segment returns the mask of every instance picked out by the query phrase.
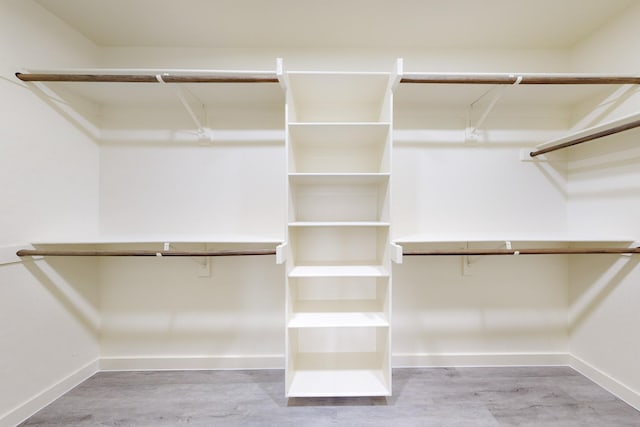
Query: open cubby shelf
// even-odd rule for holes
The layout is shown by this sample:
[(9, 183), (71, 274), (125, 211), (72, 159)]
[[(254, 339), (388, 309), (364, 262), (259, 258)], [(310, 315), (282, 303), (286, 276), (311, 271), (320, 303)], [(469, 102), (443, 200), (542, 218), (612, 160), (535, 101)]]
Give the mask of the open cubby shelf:
[(289, 247), (287, 274), (287, 397), (383, 396), (391, 394), (390, 359), (390, 298), (391, 286), (390, 245), (390, 201), (392, 116), (391, 73), (293, 73), (288, 74), (289, 84), (287, 96), (288, 212), (287, 240)]

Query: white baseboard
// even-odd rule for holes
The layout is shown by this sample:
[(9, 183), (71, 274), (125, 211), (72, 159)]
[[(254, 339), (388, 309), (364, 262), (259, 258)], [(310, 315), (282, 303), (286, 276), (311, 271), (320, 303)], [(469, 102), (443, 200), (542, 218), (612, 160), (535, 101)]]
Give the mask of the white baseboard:
[[(284, 369), (285, 361), (283, 355), (265, 355), (261, 356), (217, 356), (199, 357), (189, 356), (167, 357), (101, 357), (99, 366), (101, 371), (156, 370), (198, 370), (221, 369)], [(569, 355), (565, 353), (491, 353), (487, 354), (394, 354), (392, 358), (392, 367), (426, 367), (463, 366), (565, 366), (569, 365)]]
[(101, 357), (99, 366), (101, 371), (157, 370), (201, 370), (224, 369), (284, 369), (285, 364), (284, 355), (262, 355), (258, 356), (208, 356), (204, 357), (188, 356), (166, 357)]
[(575, 356), (571, 355), (569, 365), (574, 369), (600, 386), (635, 408), (635, 409), (640, 410), (640, 393), (633, 390), (598, 369)]
[[(265, 355), (263, 356), (221, 356), (199, 357), (188, 356), (168, 357), (104, 357), (100, 359), (100, 371), (152, 370), (196, 370), (219, 369), (284, 369), (285, 360), (283, 355)], [(565, 353), (498, 353), (476, 354), (394, 354), (392, 358), (392, 367), (427, 367), (464, 366), (569, 366), (569, 355)]]
[(93, 375), (98, 372), (98, 358), (77, 370), (50, 387), (44, 390), (32, 398), (10, 411), (0, 417), (0, 426), (15, 426), (22, 422), (37, 412)]
[(567, 366), (569, 363), (569, 353), (452, 353), (444, 354), (394, 354), (392, 357), (392, 363), (394, 367), (440, 367), (489, 366)]

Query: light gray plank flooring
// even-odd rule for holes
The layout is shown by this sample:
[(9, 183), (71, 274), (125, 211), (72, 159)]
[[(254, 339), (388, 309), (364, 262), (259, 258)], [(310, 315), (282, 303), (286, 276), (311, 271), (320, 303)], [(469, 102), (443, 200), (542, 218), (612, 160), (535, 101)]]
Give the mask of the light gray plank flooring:
[(640, 427), (640, 412), (621, 401), (570, 368), (563, 367), (503, 368), (419, 368), (393, 369), (393, 396), (389, 398), (320, 398), (284, 399), (284, 371), (278, 370), (124, 372), (103, 372), (95, 375), (23, 423), (24, 426), (341, 426), (581, 426), (615, 427), (620, 426)]

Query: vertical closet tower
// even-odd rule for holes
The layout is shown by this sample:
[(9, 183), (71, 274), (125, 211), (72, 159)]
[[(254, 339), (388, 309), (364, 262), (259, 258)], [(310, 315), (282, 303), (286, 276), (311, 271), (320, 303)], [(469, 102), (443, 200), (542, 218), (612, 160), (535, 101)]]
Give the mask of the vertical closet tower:
[(286, 104), (287, 183), (288, 199), (286, 291), (286, 397), (337, 396), (385, 396), (391, 394), (391, 249), (390, 210), (393, 91), (399, 73), (369, 72), (289, 72), (284, 75), (287, 89)]

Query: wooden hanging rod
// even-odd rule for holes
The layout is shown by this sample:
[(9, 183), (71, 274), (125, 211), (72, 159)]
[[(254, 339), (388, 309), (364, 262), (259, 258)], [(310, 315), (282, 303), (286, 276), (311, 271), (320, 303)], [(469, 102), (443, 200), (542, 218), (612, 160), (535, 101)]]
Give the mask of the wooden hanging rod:
[[(16, 77), (22, 81), (35, 82), (98, 82), (143, 83), (158, 83), (158, 74), (165, 83), (278, 83), (279, 81), (276, 74), (263, 73), (257, 74), (246, 73), (192, 74), (173, 74), (169, 73), (147, 74), (113, 74), (91, 73), (24, 73), (16, 72)], [(417, 73), (415, 74), (402, 74), (401, 83), (459, 84), (533, 84), (537, 85), (558, 84), (640, 84), (640, 76), (569, 74), (447, 74)]]
[(640, 119), (634, 121), (592, 133), (588, 135), (574, 138), (567, 141), (549, 146), (529, 153), (530, 157), (533, 157), (565, 148), (580, 144), (611, 135), (632, 129), (640, 127)]
[(467, 249), (445, 250), (436, 250), (414, 251), (403, 252), (403, 256), (456, 256), (491, 255), (544, 255), (567, 254), (640, 254), (640, 247), (635, 248), (555, 248), (533, 249)]
[(463, 74), (465, 73), (455, 74), (417, 73), (416, 74), (404, 73), (400, 81), (402, 83), (450, 84), (512, 84), (549, 85), (578, 84), (582, 85), (597, 84), (640, 84), (640, 76), (600, 75), (576, 74)]
[(162, 251), (140, 250), (36, 250), (25, 250), (18, 250), (16, 255), (20, 257), (33, 256), (114, 256), (123, 257), (140, 256), (153, 257), (155, 256), (162, 257), (166, 256), (171, 257), (209, 257), (234, 256), (275, 255), (277, 251), (269, 249), (247, 250), (228, 250), (182, 251)]
[(156, 76), (161, 76), (162, 82), (167, 83), (278, 83), (279, 81), (276, 75), (264, 74), (190, 74), (179, 75), (158, 73), (158, 75), (154, 74), (76, 74), (54, 73), (21, 73), (19, 72), (14, 75), (22, 81), (29, 82), (102, 82), (125, 83), (161, 83)]

